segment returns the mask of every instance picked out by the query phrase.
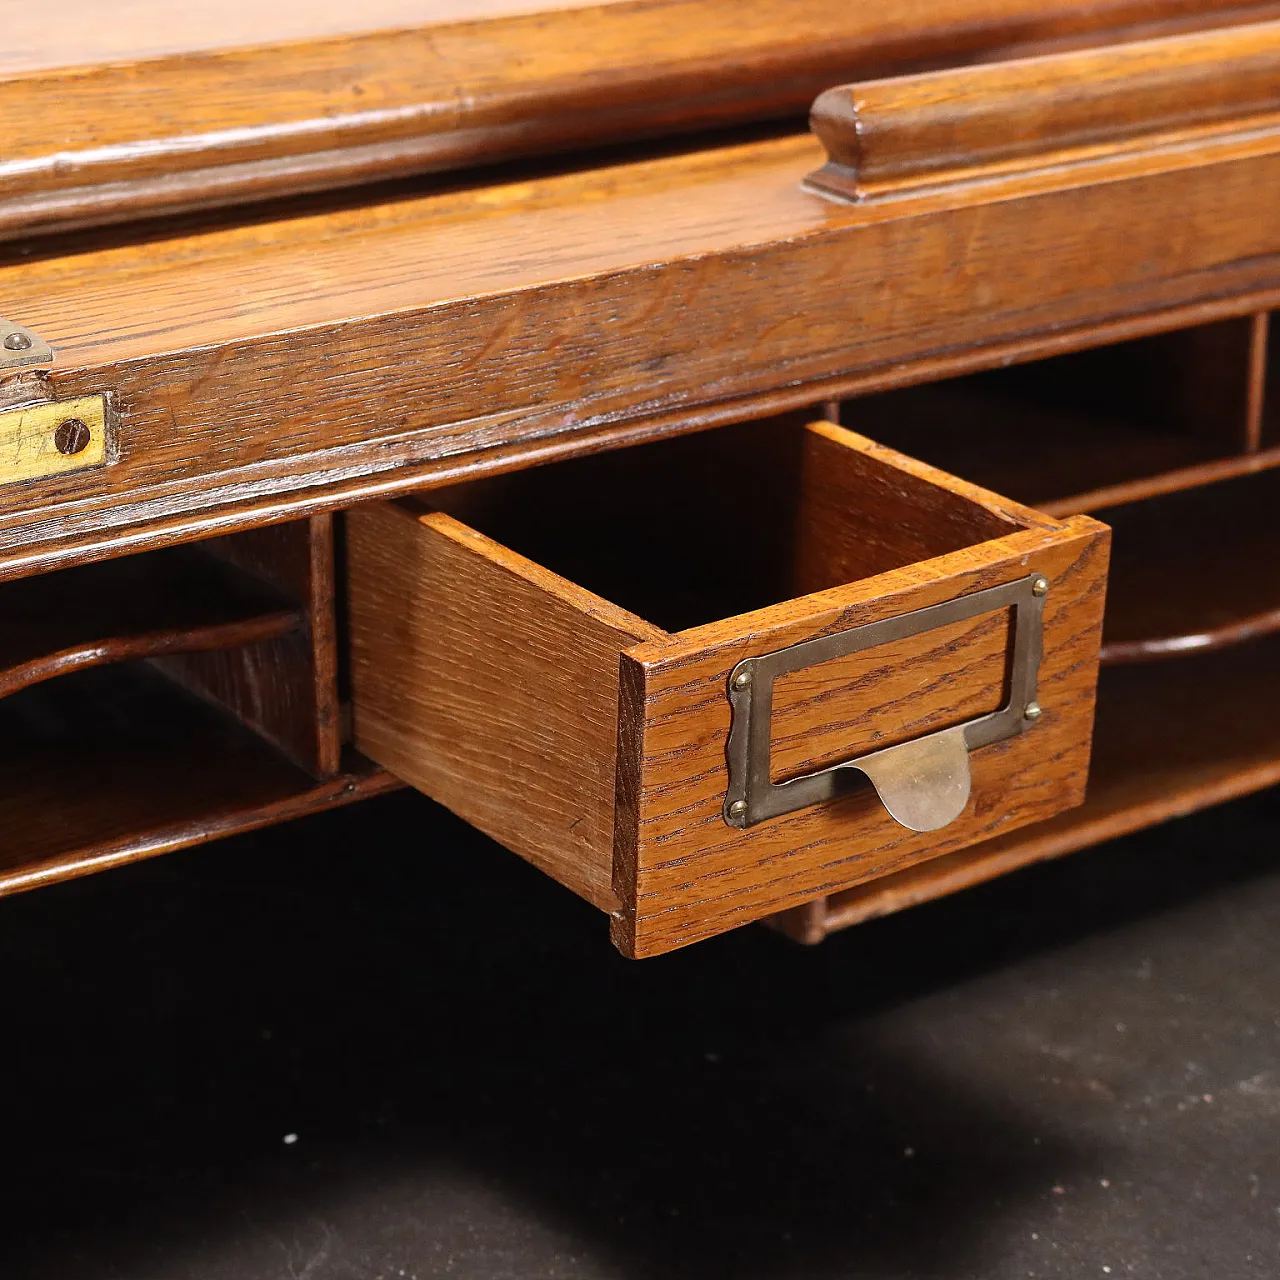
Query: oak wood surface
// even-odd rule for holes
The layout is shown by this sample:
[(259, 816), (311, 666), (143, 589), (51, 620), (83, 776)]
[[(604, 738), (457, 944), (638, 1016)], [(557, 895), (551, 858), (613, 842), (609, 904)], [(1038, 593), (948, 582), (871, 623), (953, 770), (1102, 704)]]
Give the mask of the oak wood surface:
[[(634, 816), (618, 823), (619, 838), (634, 832), (634, 843), (620, 851), (618, 865), (635, 888), (614, 918), (614, 939), (627, 955), (657, 954), (813, 897), (825, 887), (876, 877), (1077, 803), (1082, 797), (1089, 750), (1106, 559), (1106, 533), (1085, 516), (1055, 533), (1029, 530), (816, 596), (787, 608), (685, 633), (676, 644), (631, 650), (626, 660), (636, 671), (624, 680), (624, 719), (641, 763), (619, 795), (634, 796)], [(1046, 711), (1032, 731), (971, 754), (974, 793), (964, 814), (943, 831), (918, 836), (896, 825), (868, 790), (736, 832), (722, 822), (728, 713), (724, 690), (728, 674), (738, 660), (882, 617), (899, 614), (1038, 570), (1054, 582), (1047, 605), (1039, 700)], [(886, 672), (875, 701), (888, 703), (912, 693), (912, 664)]]
[[(626, 955), (654, 954), (763, 915), (817, 883), (868, 876), (1078, 801), (1087, 756), (1106, 535), (1093, 521), (1062, 525), (831, 426), (781, 419), (524, 473), (441, 498), (483, 527), (516, 535), (515, 551), (443, 513), (391, 505), (355, 510), (347, 517), (356, 746), (613, 914), (615, 940)], [(1053, 578), (1042, 687), (1047, 709), (1022, 752), (1011, 742), (976, 753), (976, 803), (954, 829), (922, 839), (895, 825), (862, 793), (742, 832), (723, 823), (728, 671), (738, 659), (1037, 572)], [(816, 768), (829, 757), (971, 718), (1003, 702), (1010, 628), (999, 616), (892, 646), (851, 673), (841, 662), (776, 692), (779, 759), (787, 770)], [(668, 633), (608, 601), (655, 603), (657, 584), (680, 597), (684, 579), (702, 583), (716, 569), (723, 583), (702, 605), (743, 600), (733, 579), (753, 582), (753, 612)], [(775, 445), (760, 451), (779, 495), (798, 484), (799, 503), (775, 502), (750, 483), (752, 444), (767, 427)], [(752, 523), (785, 552), (777, 579), (753, 558)], [(559, 575), (571, 567), (586, 570), (593, 592)], [(664, 466), (673, 483), (650, 489), (643, 479)], [(739, 516), (726, 527), (719, 496), (736, 500)]]
[(605, 910), (613, 910), (612, 867), (619, 652), (634, 642), (663, 634), (654, 627), (500, 546), (442, 513), (417, 514), (402, 507), (381, 504), (351, 511), (347, 519), (354, 740), (358, 748)]
[(846, 77), (1170, 29), (1193, 28), (1275, 12), (1275, 5), (1181, 0), (1097, 0), (1087, 5), (1021, 0), (938, 0), (881, 6), (835, 6), (816, 0), (669, 0), (527, 3), (383, 0), (346, 9), (291, 1), (268, 10), (237, 0), (216, 7), (137, 0), (111, 7), (80, 0), (59, 10), (55, 37), (41, 10), (10, 0), (0, 58), (0, 116), (6, 120), (6, 151), (0, 163), (0, 236), (256, 199), (611, 140), (804, 111), (816, 93)]
[(1225, 653), (1191, 657), (1180, 662), (1104, 669), (1100, 676), (1098, 712), (1088, 793), (1082, 806), (1038, 824), (786, 912), (776, 922), (796, 940), (817, 942), (828, 932), (950, 893), (1041, 860), (1059, 856), (1280, 783), (1280, 729), (1272, 700), (1258, 693), (1271, 685), (1280, 647), (1275, 637)]
[(1188, 145), (1207, 129), (1243, 128), (1280, 108), (1280, 22), (1262, 22), (1092, 49), (862, 82), (827, 90), (814, 102), (811, 121), (828, 154), (828, 163), (810, 178), (814, 186), (855, 199), (874, 199), (928, 184), (969, 181), (996, 173), (1052, 168), (1096, 161), (1101, 155), (1160, 144)]
[[(745, 418), (867, 385), (892, 385), (971, 367), (1260, 308), (1280, 286), (1273, 206), (1280, 165), (1269, 136), (1251, 136), (1107, 173), (1107, 181), (1047, 190), (1031, 179), (1009, 192), (914, 198), (895, 205), (895, 216), (826, 202), (798, 189), (817, 144), (797, 137), (316, 216), (201, 232), (156, 243), (108, 245), (69, 258), (14, 260), (0, 269), (0, 292), (61, 351), (50, 375), (16, 375), (48, 395), (114, 388), (122, 416), (120, 461), (74, 481), (38, 481), (0, 494), (0, 571), (29, 572), (62, 561), (274, 519), (611, 443)], [(1153, 260), (1133, 247), (1160, 244)]]
[(331, 776), (340, 770), (342, 743), (338, 698), (334, 535), (331, 516), (320, 517), (263, 528), (199, 544), (213, 559), (253, 575), (293, 603), (297, 624), (286, 634), (260, 637), (256, 642), (212, 647), (162, 662), (165, 672), (188, 688), (219, 703), (317, 777)]

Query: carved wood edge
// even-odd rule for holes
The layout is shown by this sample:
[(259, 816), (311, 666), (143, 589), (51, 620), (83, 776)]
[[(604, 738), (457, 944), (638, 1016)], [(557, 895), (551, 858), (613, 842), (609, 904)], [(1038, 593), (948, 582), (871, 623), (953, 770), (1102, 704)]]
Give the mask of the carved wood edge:
[[(857, 6), (833, 7), (818, 0), (756, 0), (748, 17), (730, 0), (650, 0), (459, 19), (429, 17), (409, 28), (307, 38), (0, 74), (0, 113), (10, 130), (0, 165), (0, 241), (278, 198), (627, 140), (778, 118), (802, 111), (820, 88), (840, 77), (1064, 47), (1276, 15), (1277, 0), (1125, 0), (1087, 7), (1060, 0), (993, 5), (989, 0), (945, 0), (931, 23)], [(163, 101), (162, 120), (138, 103)]]
[(1080, 51), (849, 84), (825, 91), (813, 104), (809, 121), (828, 154), (828, 163), (807, 178), (805, 185), (852, 201), (868, 201), (988, 178), (1008, 177), (1080, 165), (1195, 142), (1206, 137), (1280, 126), (1280, 22), (1268, 21)]

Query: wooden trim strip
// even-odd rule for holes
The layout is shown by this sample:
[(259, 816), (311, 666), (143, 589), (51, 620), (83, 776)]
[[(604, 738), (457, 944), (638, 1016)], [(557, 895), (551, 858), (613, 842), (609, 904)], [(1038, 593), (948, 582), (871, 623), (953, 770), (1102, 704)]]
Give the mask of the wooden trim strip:
[(928, 6), (832, 6), (824, 0), (644, 0), (591, 4), (545, 4), (531, 13), (500, 12), (459, 22), (457, 3), (382, 4), (367, 20), (377, 28), (338, 34), (313, 15), (310, 39), (276, 25), (254, 44), (242, 37), (272, 21), (246, 0), (219, 5), (227, 35), (211, 32), (202, 14), (155, 0), (134, 0), (130, 12), (137, 36), (120, 36), (117, 7), (96, 5), (58, 14), (57, 39), (8, 29), (0, 61), (0, 117), (5, 123), (5, 149), (0, 165), (0, 239), (273, 197), (621, 140), (802, 113), (820, 90), (843, 79), (1119, 37), (1126, 34), (1201, 26), (1276, 12), (1276, 5), (1225, 0), (1108, 0), (1083, 6), (1059, 0), (936, 0)]
[(1240, 130), (1280, 110), (1280, 22), (1265, 22), (1102, 48), (853, 84), (825, 91), (815, 102), (810, 121), (828, 153), (828, 163), (808, 180), (813, 187), (859, 201), (991, 176), (1037, 171), (1176, 141), (1195, 130)]

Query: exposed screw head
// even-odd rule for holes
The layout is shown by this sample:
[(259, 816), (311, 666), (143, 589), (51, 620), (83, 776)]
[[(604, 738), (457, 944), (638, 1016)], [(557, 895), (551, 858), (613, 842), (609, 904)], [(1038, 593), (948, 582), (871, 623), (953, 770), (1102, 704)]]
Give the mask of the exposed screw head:
[(736, 800), (730, 806), (729, 811), (732, 816), (737, 817), (745, 815), (747, 808), (747, 804), (745, 800)]
[(1033, 721), (1039, 718), (1042, 714), (1042, 708), (1038, 702), (1034, 701), (1028, 703), (1024, 710), (1024, 718)]
[(73, 456), (83, 451), (90, 444), (91, 434), (90, 428), (80, 419), (67, 419), (56, 428), (54, 435), (55, 446), (62, 455)]
[(1038, 576), (1033, 580), (1032, 587), (1033, 596), (1040, 597), (1045, 596), (1048, 592), (1050, 584), (1048, 579), (1043, 576)]
[(6, 335), (3, 342), (4, 349), (15, 352), (29, 350), (33, 345), (32, 340), (27, 334), (15, 331)]
[(740, 689), (748, 687), (752, 682), (752, 676), (750, 670), (742, 670), (734, 679), (734, 686)]

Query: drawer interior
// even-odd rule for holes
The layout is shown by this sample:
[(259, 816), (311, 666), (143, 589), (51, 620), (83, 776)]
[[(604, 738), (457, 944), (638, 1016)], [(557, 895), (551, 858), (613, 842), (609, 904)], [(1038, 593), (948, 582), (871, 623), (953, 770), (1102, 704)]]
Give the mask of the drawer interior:
[(728, 427), (550, 465), (432, 492), (429, 503), (505, 546), (672, 634), (903, 567), (1017, 531), (1024, 524), (975, 498), (830, 443), (807, 428), (811, 413)]

